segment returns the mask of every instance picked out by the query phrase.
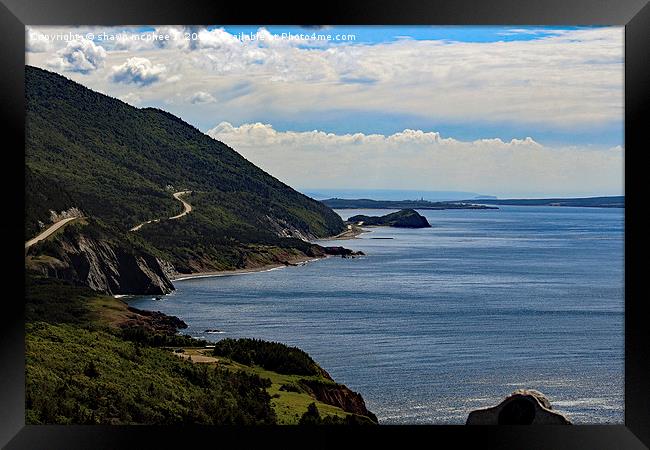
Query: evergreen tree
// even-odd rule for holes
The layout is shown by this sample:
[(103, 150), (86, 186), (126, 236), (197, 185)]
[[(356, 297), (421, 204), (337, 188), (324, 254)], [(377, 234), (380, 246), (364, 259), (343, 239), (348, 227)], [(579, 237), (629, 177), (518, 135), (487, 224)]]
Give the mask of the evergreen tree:
[(313, 402), (308, 405), (307, 411), (302, 415), (298, 425), (322, 425), (322, 420), (320, 414), (314, 402)]

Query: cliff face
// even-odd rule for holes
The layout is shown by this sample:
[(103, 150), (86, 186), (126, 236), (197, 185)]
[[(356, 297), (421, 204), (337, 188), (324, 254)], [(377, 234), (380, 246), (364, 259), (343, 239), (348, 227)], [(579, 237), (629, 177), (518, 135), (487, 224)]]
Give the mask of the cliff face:
[(156, 295), (170, 293), (174, 288), (166, 273), (169, 265), (148, 253), (125, 248), (109, 241), (80, 234), (67, 233), (57, 237), (57, 245), (53, 245), (46, 254), (28, 254), (26, 264), (28, 270), (44, 275), (66, 280), (108, 294), (147, 294)]
[(377, 417), (371, 412), (367, 408), (361, 394), (354, 392), (344, 385), (333, 383), (328, 383), (316, 380), (302, 379), (299, 384), (311, 395), (317, 400), (340, 408), (347, 412), (367, 417), (377, 423)]

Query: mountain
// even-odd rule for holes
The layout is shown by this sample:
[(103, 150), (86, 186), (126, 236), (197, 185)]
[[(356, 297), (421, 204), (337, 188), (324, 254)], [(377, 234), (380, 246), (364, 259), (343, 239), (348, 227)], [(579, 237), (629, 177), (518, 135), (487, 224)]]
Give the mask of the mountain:
[(341, 218), (328, 207), (290, 188), (241, 157), (237, 152), (168, 113), (153, 108), (138, 109), (84, 87), (61, 76), (26, 66), (25, 243), (25, 422), (31, 424), (60, 424), (247, 425), (296, 424), (320, 409), (327, 424), (376, 423), (377, 419), (366, 407), (361, 395), (334, 381), (310, 356), (295, 347), (255, 340), (228, 340), (228, 349), (208, 347), (209, 342), (178, 334), (186, 325), (180, 318), (134, 308), (120, 299), (105, 294), (165, 294), (174, 289), (171, 278), (178, 273), (263, 266), (332, 254), (346, 255), (341, 247), (326, 248), (306, 241), (337, 234), (346, 229)]
[[(25, 231), (27, 240), (70, 211), (80, 211), (83, 218), (28, 249), (29, 267), (40, 272), (88, 284), (89, 277), (101, 278), (99, 285), (114, 287), (102, 290), (113, 293), (132, 293), (141, 287), (137, 282), (125, 291), (124, 270), (134, 270), (160, 278), (173, 272), (184, 273), (252, 267), (318, 255), (324, 249), (305, 241), (338, 234), (345, 228), (341, 218), (328, 207), (296, 191), (249, 162), (234, 150), (167, 112), (152, 108), (140, 109), (89, 89), (62, 76), (26, 65)], [(175, 220), (163, 220), (180, 214), (184, 206), (171, 194), (189, 190), (182, 198), (193, 208), (190, 213)], [(167, 291), (165, 279), (146, 289), (147, 293)], [(136, 231), (129, 231), (140, 223), (154, 220)], [(113, 261), (109, 267), (99, 267), (108, 261)]]

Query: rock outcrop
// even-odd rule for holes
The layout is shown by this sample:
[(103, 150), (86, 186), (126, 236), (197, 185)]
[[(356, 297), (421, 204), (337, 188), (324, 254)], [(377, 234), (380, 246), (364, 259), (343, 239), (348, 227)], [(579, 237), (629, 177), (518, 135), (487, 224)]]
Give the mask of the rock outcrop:
[(430, 228), (431, 226), (425, 217), (421, 215), (416, 211), (412, 209), (405, 209), (382, 216), (376, 216), (356, 215), (348, 218), (347, 222), (353, 224), (371, 226), (387, 226), (401, 228)]
[(299, 383), (301, 387), (317, 400), (324, 403), (341, 408), (343, 410), (350, 413), (368, 417), (374, 422), (378, 422), (377, 417), (371, 412), (367, 408), (361, 395), (340, 384), (308, 379), (301, 379)]
[(538, 391), (534, 390), (519, 389), (515, 391), (507, 397), (499, 404), (493, 407), (471, 411), (466, 422), (467, 425), (532, 425), (568, 425), (572, 423), (563, 415), (553, 410), (548, 398)]
[(361, 251), (354, 251), (341, 246), (330, 246), (328, 247), (322, 247), (323, 251), (325, 255), (336, 256), (340, 256), (344, 258), (349, 257), (361, 256), (366, 255)]
[(39, 247), (31, 249), (26, 259), (26, 268), (32, 272), (73, 282), (107, 294), (137, 294), (152, 295), (167, 294), (175, 289), (167, 274), (172, 269), (154, 256), (143, 251), (125, 247), (113, 241), (89, 236), (82, 233), (66, 233), (56, 237), (55, 245), (48, 245), (46, 254), (39, 253)]
[(318, 238), (316, 235), (305, 228), (302, 229), (291, 223), (285, 220), (271, 217), (267, 215), (266, 218), (268, 221), (270, 231), (271, 230), (279, 237), (300, 239), (304, 241), (310, 241)]
[(128, 319), (118, 325), (122, 328), (134, 328), (141, 327), (148, 331), (162, 333), (168, 335), (175, 335), (179, 330), (189, 327), (183, 320), (175, 316), (167, 315), (161, 312), (144, 310), (138, 309), (134, 307), (126, 306), (129, 313)]

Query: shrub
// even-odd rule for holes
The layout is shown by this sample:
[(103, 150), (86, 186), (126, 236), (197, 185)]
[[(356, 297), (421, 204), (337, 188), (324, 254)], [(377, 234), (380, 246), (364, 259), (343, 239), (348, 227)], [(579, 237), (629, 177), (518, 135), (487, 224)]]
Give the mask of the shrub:
[(225, 339), (215, 343), (214, 355), (229, 358), (246, 365), (257, 365), (265, 369), (284, 374), (311, 375), (319, 375), (323, 372), (310, 356), (305, 352), (296, 347), (291, 347), (281, 343), (244, 338), (245, 339)]
[(298, 425), (322, 425), (322, 420), (320, 414), (314, 402), (313, 402), (308, 405), (307, 411), (301, 416)]
[(300, 393), (304, 391), (298, 386), (294, 384), (282, 384), (279, 389), (280, 391), (291, 392)]

